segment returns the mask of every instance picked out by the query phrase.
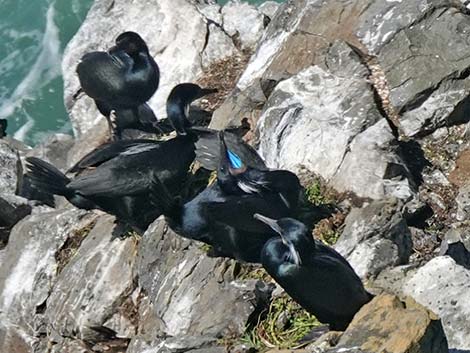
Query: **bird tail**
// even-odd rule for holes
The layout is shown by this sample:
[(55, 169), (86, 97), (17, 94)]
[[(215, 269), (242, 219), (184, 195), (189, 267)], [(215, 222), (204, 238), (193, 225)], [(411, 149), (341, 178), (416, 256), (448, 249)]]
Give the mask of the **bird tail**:
[(38, 189), (49, 193), (68, 197), (70, 192), (66, 185), (71, 181), (62, 172), (52, 165), (36, 157), (26, 157), (27, 165), (27, 175), (30, 179), (32, 184)]

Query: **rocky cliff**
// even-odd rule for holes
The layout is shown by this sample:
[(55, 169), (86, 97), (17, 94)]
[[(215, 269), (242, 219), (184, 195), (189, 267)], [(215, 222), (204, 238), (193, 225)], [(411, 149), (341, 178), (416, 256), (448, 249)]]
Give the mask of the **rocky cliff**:
[[(191, 353), (252, 352), (427, 352), (470, 352), (470, 99), (470, 53), (469, 49), (470, 15), (463, 1), (439, 0), (394, 1), (294, 0), (280, 5), (269, 1), (257, 7), (233, 1), (222, 7), (208, 0), (96, 0), (80, 30), (68, 45), (62, 64), (65, 82), (64, 97), (76, 138), (56, 135), (34, 149), (8, 139), (0, 140), (0, 333), (0, 352), (61, 352)], [(18, 196), (28, 182), (23, 177), (22, 158), (30, 155), (39, 156), (64, 169), (107, 138), (105, 125), (88, 96), (76, 96), (79, 84), (74, 69), (83, 52), (105, 48), (124, 30), (138, 31), (147, 42), (162, 72), (160, 87), (150, 103), (160, 119), (165, 115), (164, 103), (170, 89), (177, 83), (190, 81), (220, 88), (217, 97), (200, 102), (204, 108), (215, 109), (210, 126), (217, 128), (240, 125), (244, 118), (252, 125), (246, 139), (255, 146), (271, 168), (286, 168), (299, 174), (306, 190), (306, 199), (317, 206), (329, 204), (334, 213), (317, 224), (314, 235), (330, 243), (347, 258), (376, 298), (359, 312), (345, 333), (330, 332), (303, 346), (296, 341), (318, 324), (291, 301), (260, 268), (221, 258), (210, 257), (202, 244), (179, 237), (159, 218), (142, 234), (119, 229), (111, 216), (95, 211), (81, 211), (57, 198), (54, 208)]]

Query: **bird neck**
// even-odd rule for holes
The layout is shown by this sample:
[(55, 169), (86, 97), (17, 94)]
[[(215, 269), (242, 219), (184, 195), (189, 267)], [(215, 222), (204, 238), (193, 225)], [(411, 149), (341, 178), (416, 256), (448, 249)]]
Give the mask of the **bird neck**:
[(188, 129), (191, 125), (186, 115), (185, 109), (185, 105), (181, 102), (169, 102), (167, 105), (167, 116), (171, 124), (174, 128), (178, 134), (183, 134), (183, 135), (188, 133)]

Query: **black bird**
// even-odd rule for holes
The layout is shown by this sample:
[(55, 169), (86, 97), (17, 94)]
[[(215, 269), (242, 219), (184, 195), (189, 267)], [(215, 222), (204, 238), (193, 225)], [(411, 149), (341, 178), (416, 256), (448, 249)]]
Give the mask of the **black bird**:
[[(90, 153), (69, 170), (80, 175), (71, 180), (53, 166), (36, 158), (28, 158), (28, 175), (36, 187), (67, 198), (71, 203), (80, 208), (89, 209), (97, 208), (114, 215), (120, 220), (130, 224), (140, 229), (144, 229), (162, 213), (158, 207), (150, 207), (149, 202), (149, 195), (156, 179), (165, 187), (172, 196), (178, 194), (183, 183), (186, 179), (188, 170), (195, 157), (195, 147), (194, 142), (198, 136), (185, 129), (184, 133), (166, 141), (144, 140), (133, 140), (117, 141), (105, 144)], [(185, 95), (179, 100), (170, 95), (167, 105), (181, 104), (183, 109), (192, 102)], [(200, 98), (201, 90), (198, 85), (197, 93), (191, 97)], [(168, 119), (183, 119), (175, 114)]]
[(267, 271), (292, 298), (308, 311), (317, 317), (319, 321), (329, 324), (330, 329), (344, 331), (360, 308), (372, 299), (372, 295), (365, 290), (360, 279), (347, 261), (332, 248), (315, 241), (308, 232), (304, 224), (291, 218), (284, 218), (275, 220), (256, 213), (255, 218), (268, 225), (280, 236), (270, 239), (265, 245), (261, 253), (261, 262)]
[(0, 138), (7, 136), (6, 130), (8, 125), (8, 123), (7, 119), (0, 119)]
[[(118, 126), (120, 122), (128, 126), (148, 125), (149, 120), (151, 126), (156, 120), (151, 110), (145, 103), (150, 99), (157, 89), (159, 84), (159, 67), (151, 56), (144, 40), (136, 32), (124, 32), (117, 37), (115, 46), (107, 52), (98, 51), (85, 54), (76, 68), (81, 87), (86, 94), (95, 100), (96, 105), (99, 110), (107, 119), (113, 135), (119, 134), (123, 126)], [(112, 127), (111, 114), (114, 110), (116, 114), (117, 131)], [(126, 120), (131, 119), (131, 124)]]
[[(248, 262), (259, 262), (261, 250), (266, 242), (275, 234), (269, 227), (257, 221), (252, 217), (255, 213), (260, 212), (279, 218), (294, 215), (300, 185), (295, 175), (289, 176), (287, 186), (276, 178), (278, 171), (259, 171), (244, 166), (238, 155), (226, 149), (223, 133), (220, 133), (220, 163), (217, 182), (207, 188), (193, 199), (186, 203), (173, 199), (163, 185), (154, 185), (152, 199), (161, 208), (171, 228), (181, 236), (201, 241), (213, 246), (215, 253), (220, 256), (225, 256)], [(239, 187), (238, 183), (247, 183), (248, 192), (244, 191), (245, 186)], [(242, 168), (244, 172), (237, 173)]]
[(166, 105), (167, 117), (176, 131), (180, 135), (186, 135), (192, 124), (190, 122), (188, 118), (190, 105), (193, 101), (209, 94), (216, 93), (218, 89), (202, 88), (199, 85), (191, 83), (183, 83), (175, 86), (170, 93)]

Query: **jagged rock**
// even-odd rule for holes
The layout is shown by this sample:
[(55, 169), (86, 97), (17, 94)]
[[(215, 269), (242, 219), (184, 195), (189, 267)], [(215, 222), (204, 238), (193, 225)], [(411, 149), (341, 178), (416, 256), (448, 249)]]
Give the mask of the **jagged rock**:
[[(328, 48), (338, 39), (352, 44), (366, 61), (372, 57), (375, 61), (374, 78), (378, 93), (395, 122), (407, 136), (413, 136), (430, 132), (438, 127), (468, 121), (467, 111), (469, 106), (470, 80), (468, 76), (470, 65), (470, 56), (467, 49), (467, 33), (470, 26), (470, 17), (462, 7), (451, 1), (420, 0), (415, 2), (395, 1), (384, 3), (377, 1), (345, 2), (340, 0), (324, 1), (311, 1), (304, 0), (285, 2), (273, 18), (247, 68), (237, 84), (237, 88), (225, 104), (231, 105), (234, 97), (241, 94), (249, 98), (245, 103), (254, 107), (256, 103), (250, 96), (260, 97), (252, 91), (263, 92), (262, 83), (268, 81), (278, 82), (295, 75), (309, 66), (323, 63)], [(217, 126), (230, 125), (240, 121), (243, 116), (237, 112), (229, 117), (223, 109), (213, 115)], [(400, 122), (397, 117), (397, 113), (401, 115)]]
[[(243, 333), (248, 319), (263, 303), (262, 289), (257, 286), (256, 281), (234, 281), (233, 272), (237, 262), (228, 259), (208, 257), (206, 253), (200, 249), (201, 244), (180, 237), (170, 231), (162, 219), (159, 219), (152, 224), (144, 235), (139, 248), (138, 272), (139, 284), (148, 298), (148, 307), (144, 322), (144, 332), (131, 341), (130, 347), (136, 347), (130, 351), (136, 353), (145, 346), (149, 352), (175, 352), (206, 348), (217, 348), (217, 338), (229, 335), (239, 335)], [(148, 324), (152, 328), (147, 330)], [(160, 337), (172, 337), (166, 339)]]
[(88, 348), (84, 343), (78, 340), (66, 339), (65, 338), (62, 342), (54, 344), (51, 348), (50, 353), (92, 353), (93, 351)]
[(223, 6), (221, 11), (223, 18), (223, 26), (226, 32), (232, 37), (237, 36), (243, 49), (254, 48), (264, 31), (264, 15), (256, 7), (245, 2), (234, 1), (230, 1)]
[(266, 1), (259, 5), (258, 10), (270, 19), (272, 19), (275, 15), (280, 6), (281, 5), (277, 2), (273, 1)]
[(411, 252), (412, 245), (410, 232), (401, 212), (403, 205), (398, 199), (386, 199), (385, 200), (375, 201), (369, 205), (361, 209), (355, 208), (351, 210), (345, 221), (345, 227), (342, 234), (334, 247), (340, 253), (349, 261), (361, 279), (375, 275), (388, 266), (394, 266), (407, 263)]
[[(449, 177), (449, 181), (456, 185), (461, 187), (468, 183), (470, 179), (470, 149), (466, 149), (460, 154), (458, 158), (455, 162), (456, 165), (454, 169), (450, 172)], [(470, 123), (466, 129), (470, 132)], [(468, 136), (467, 139), (468, 141)]]
[(60, 169), (65, 169), (67, 166), (67, 154), (70, 149), (74, 145), (74, 140), (71, 135), (63, 134), (53, 134), (55, 135), (48, 136), (43, 142), (27, 153), (27, 156), (33, 156), (47, 161), (51, 163), (55, 166)]
[(0, 322), (6, 316), (9, 322), (18, 325), (31, 336), (44, 332), (44, 326), (43, 307), (57, 280), (57, 264), (56, 253), (75, 232), (90, 222), (84, 211), (74, 209), (70, 210), (50, 212), (31, 215), (22, 220), (12, 229), (7, 247), (3, 250), (2, 263), (0, 269)]
[(470, 324), (468, 320), (470, 313), (470, 271), (462, 266), (458, 265), (453, 259), (448, 256), (440, 256), (431, 260), (422, 267), (412, 276), (407, 280), (403, 286), (403, 292), (412, 297), (418, 302), (433, 311), (441, 318), (450, 348), (465, 350), (470, 350)]
[(21, 181), (22, 169), (20, 158), (17, 150), (11, 147), (9, 143), (5, 140), (0, 140), (0, 165), (2, 166), (0, 169), (0, 194), (3, 195), (7, 194), (14, 195), (16, 192), (18, 186)]
[(411, 352), (422, 353), (444, 353), (448, 351), (446, 338), (440, 319), (410, 298), (406, 298), (405, 302), (400, 301), (396, 296), (384, 294), (374, 298), (371, 302), (362, 307), (341, 337), (335, 349), (326, 351), (330, 353), (337, 352), (350, 352), (350, 349), (359, 349), (359, 352), (370, 353), (382, 352), (399, 353), (407, 353)]
[(75, 135), (79, 136), (90, 130), (102, 118), (94, 106), (92, 100), (84, 95), (76, 100), (72, 97), (78, 91), (79, 85), (75, 70), (78, 61), (84, 53), (94, 50), (103, 50), (112, 46), (117, 35), (126, 30), (137, 31), (146, 41), (152, 54), (160, 67), (161, 75), (160, 86), (150, 103), (159, 119), (165, 116), (165, 102), (170, 91), (177, 83), (195, 81), (203, 71), (203, 67), (209, 66), (212, 60), (217, 60), (224, 56), (231, 55), (230, 51), (226, 53), (205, 52), (209, 49), (212, 50), (219, 44), (214, 40), (219, 39), (222, 48), (228, 48), (228, 37), (222, 32), (213, 28), (209, 31), (207, 19), (198, 7), (208, 3), (203, 0), (150, 0), (140, 3), (132, 3), (131, 7), (128, 2), (123, 0), (97, 0), (93, 5), (80, 29), (69, 43), (65, 51), (62, 66), (64, 78), (64, 98), (72, 123)]
[[(106, 327), (105, 324), (114, 314), (118, 313), (125, 318), (127, 313), (120, 309), (125, 300), (134, 290), (135, 273), (133, 269), (138, 242), (132, 234), (121, 237), (112, 234), (116, 232), (113, 216), (106, 215), (100, 217), (81, 244), (75, 254), (58, 275), (57, 281), (47, 301), (46, 315), (49, 330), (55, 331), (60, 335), (66, 337), (76, 337), (89, 342), (99, 341), (104, 329), (113, 329), (117, 327)], [(128, 323), (131, 328), (122, 328), (117, 333), (122, 337), (129, 329), (135, 333), (135, 327), (127, 320), (122, 321)], [(54, 322), (61, 322), (61, 325), (55, 325)]]
[(270, 167), (290, 169), (296, 171), (303, 167), (320, 175), (339, 191), (351, 191), (361, 197), (380, 199), (387, 195), (392, 195), (406, 199), (413, 193), (406, 166), (395, 152), (394, 137), (386, 121), (382, 117), (374, 101), (373, 93), (366, 79), (368, 73), (357, 56), (345, 43), (336, 42), (330, 49), (326, 71), (318, 66), (311, 67), (277, 85), (266, 104), (257, 126), (260, 142), (259, 151)]
[(463, 225), (459, 227), (451, 229), (447, 232), (444, 239), (441, 244), (440, 255), (447, 255), (454, 259), (456, 263), (470, 270), (470, 226)]
[(33, 352), (34, 347), (38, 345), (38, 338), (31, 336), (23, 330), (18, 326), (9, 322), (3, 318), (0, 321), (0, 352), (17, 353), (29, 353)]
[(457, 220), (461, 221), (468, 220), (470, 219), (470, 183), (466, 185), (459, 189), (459, 192), (456, 198), (457, 208), (457, 212), (456, 216)]

